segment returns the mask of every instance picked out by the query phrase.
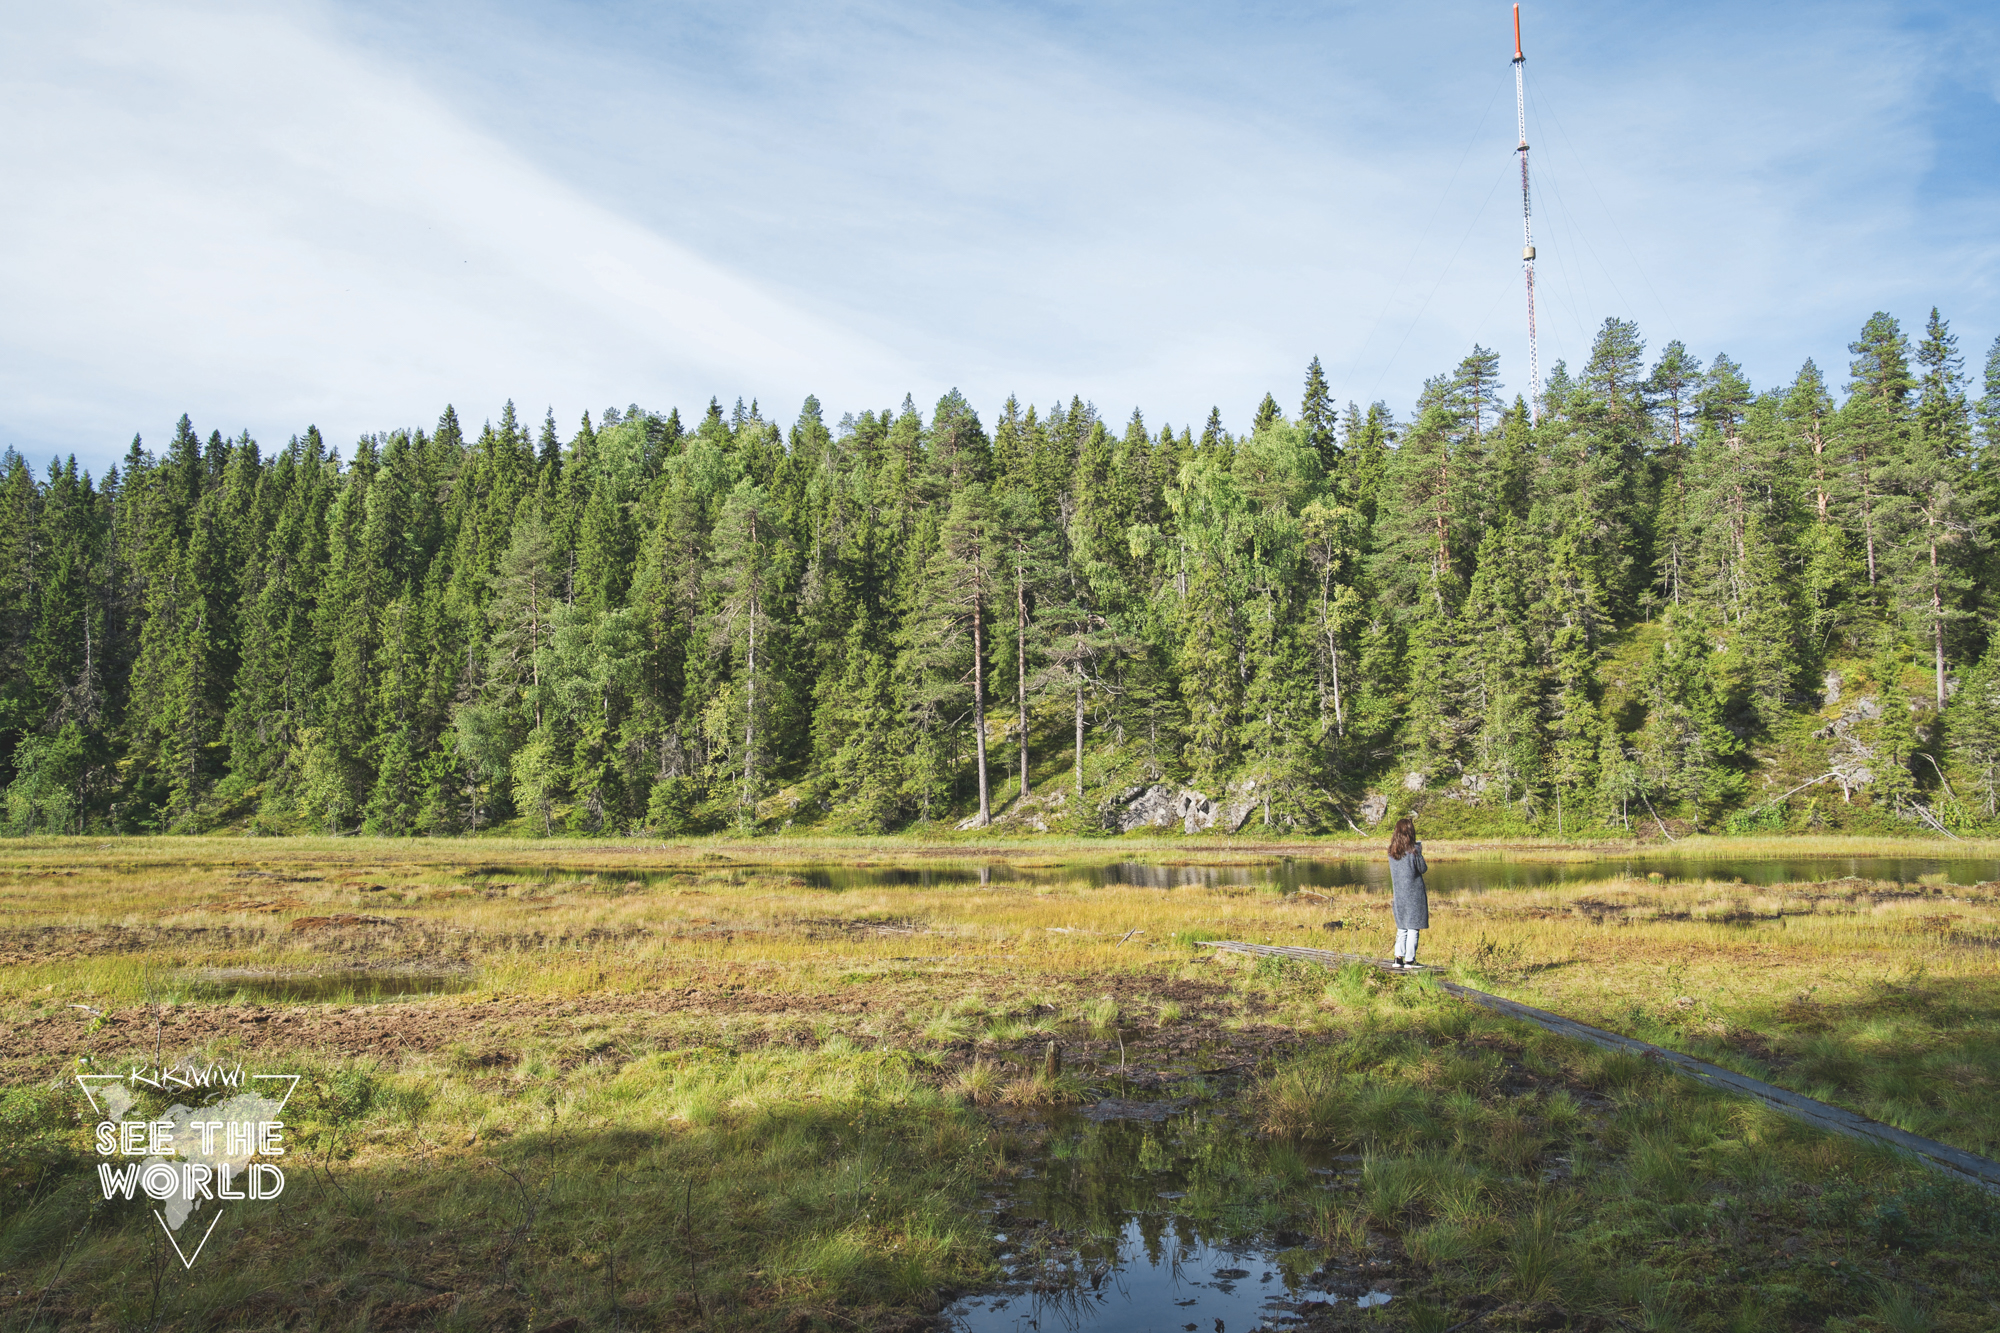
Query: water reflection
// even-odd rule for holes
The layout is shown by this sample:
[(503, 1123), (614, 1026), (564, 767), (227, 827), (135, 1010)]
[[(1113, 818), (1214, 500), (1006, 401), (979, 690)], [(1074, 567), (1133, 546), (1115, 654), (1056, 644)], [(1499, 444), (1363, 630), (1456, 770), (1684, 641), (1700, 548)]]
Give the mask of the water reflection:
[[(1162, 889), (1241, 886), (1288, 894), (1298, 891), (1336, 889), (1388, 892), (1388, 866), (1384, 856), (1321, 859), (1292, 857), (1245, 865), (1171, 864), (1131, 861), (1029, 867), (1002, 862), (949, 865), (887, 865), (721, 868), (729, 877), (770, 878), (834, 893), (888, 887), (1129, 886)], [(1432, 890), (1451, 892), (1530, 888), (1659, 875), (1666, 880), (1736, 880), (1749, 885), (1820, 882), (1845, 878), (1907, 883), (1935, 877), (1964, 886), (2000, 879), (2000, 858), (1956, 856), (1828, 856), (1732, 857), (1725, 855), (1611, 854), (1566, 861), (1524, 861), (1490, 857), (1432, 861), (1427, 880)], [(462, 873), (471, 879), (487, 881), (575, 882), (586, 888), (606, 881), (653, 886), (690, 880), (690, 868), (621, 869), (603, 874), (560, 867), (479, 866)]]
[[(1656, 873), (1668, 880), (1736, 879), (1752, 885), (1836, 880), (1845, 877), (1907, 883), (1938, 875), (1955, 885), (2000, 880), (2000, 859), (1942, 856), (1733, 858), (1721, 856), (1613, 855), (1563, 862), (1531, 862), (1492, 858), (1434, 861), (1426, 878), (1431, 889), (1442, 892), (1528, 888), (1597, 882), (1616, 877), (1642, 878)], [(1229, 886), (1273, 888), (1285, 895), (1303, 889), (1358, 889), (1387, 893), (1389, 884), (1386, 858), (1285, 859), (1273, 863), (1237, 866), (1159, 864), (1133, 861), (1029, 869), (999, 863), (974, 867), (821, 867), (788, 872), (814, 887), (838, 892), (887, 886), (941, 887), (965, 884), (996, 885), (1080, 884), (1094, 886), (1122, 885), (1162, 889)]]
[(1345, 1162), (1294, 1144), (1267, 1140), (1225, 1115), (1197, 1109), (1160, 1118), (1154, 1113), (1185, 1104), (1110, 1100), (1049, 1122), (1035, 1165), (1018, 1176), (1009, 1195), (995, 1200), (990, 1220), (1006, 1279), (991, 1291), (964, 1298), (944, 1312), (949, 1326), (964, 1333), (1040, 1333), (1057, 1328), (1109, 1333), (1198, 1329), (1247, 1330), (1286, 1320), (1306, 1306), (1387, 1302), (1354, 1264), (1335, 1261), (1298, 1227), (1311, 1207), (1355, 1173)]
[[(1096, 1333), (1147, 1333), (1191, 1329), (1251, 1330), (1264, 1324), (1270, 1299), (1297, 1292), (1261, 1247), (1211, 1244), (1197, 1235), (1152, 1234), (1137, 1218), (1127, 1222), (1116, 1240), (1105, 1247), (1113, 1257), (1081, 1270), (1077, 1280), (1044, 1291), (1002, 1292), (967, 1298), (945, 1311), (948, 1326), (963, 1333), (1040, 1333), (1052, 1329), (1089, 1329)], [(1314, 1292), (1311, 1300), (1322, 1303), (1338, 1299)]]

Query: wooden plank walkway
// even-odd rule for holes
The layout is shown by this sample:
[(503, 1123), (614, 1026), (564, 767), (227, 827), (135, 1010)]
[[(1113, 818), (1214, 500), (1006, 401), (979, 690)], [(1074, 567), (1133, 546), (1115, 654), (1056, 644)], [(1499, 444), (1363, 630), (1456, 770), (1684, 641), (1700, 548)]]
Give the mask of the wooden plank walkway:
[[(1669, 1049), (1663, 1048), (1444, 979), (1435, 969), (1419, 968), (1416, 975), (1428, 975), (1433, 984), (1460, 998), (1551, 1031), (1607, 1049), (1626, 1052), (1661, 1061), (1682, 1074), (1714, 1088), (1746, 1096), (1819, 1128), (1892, 1147), (1951, 1177), (2000, 1195), (2000, 1163), (1923, 1137)], [(1388, 960), (1312, 948), (1252, 944), (1234, 941), (1204, 941), (1203, 946), (1231, 952), (1290, 957), (1331, 967), (1357, 962), (1388, 970)]]

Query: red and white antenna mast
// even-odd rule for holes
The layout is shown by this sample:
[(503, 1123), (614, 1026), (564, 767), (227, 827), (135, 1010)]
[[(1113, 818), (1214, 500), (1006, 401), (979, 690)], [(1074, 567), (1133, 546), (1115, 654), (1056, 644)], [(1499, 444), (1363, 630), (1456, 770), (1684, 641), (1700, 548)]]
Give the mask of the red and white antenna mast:
[(1516, 51), (1512, 61), (1516, 77), (1518, 146), (1520, 161), (1524, 244), (1523, 255), (1526, 283), (1530, 369), (1530, 391), (1528, 397), (1532, 421), (1537, 422), (1540, 390), (1535, 299), (1535, 267), (1536, 251), (1532, 236), (1528, 155), (1529, 147), (1525, 130), (1524, 58), (1520, 33), (1520, 4), (1515, 2), (1513, 10)]

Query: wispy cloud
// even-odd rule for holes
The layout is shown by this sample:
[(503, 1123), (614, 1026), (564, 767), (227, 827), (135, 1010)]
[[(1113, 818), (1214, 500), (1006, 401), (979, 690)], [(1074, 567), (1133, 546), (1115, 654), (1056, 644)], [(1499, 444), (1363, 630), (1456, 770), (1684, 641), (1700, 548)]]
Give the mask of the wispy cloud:
[[(65, 6), (0, 19), (9, 64), (0, 102), (15, 130), (0, 154), (21, 206), (0, 216), (0, 433), (20, 444), (108, 456), (133, 428), (157, 432), (185, 405), (202, 423), (280, 438), (314, 419), (337, 434), (430, 418), (448, 398), (476, 417), (506, 397), (562, 415), (625, 400), (689, 408), (740, 393), (785, 414), (810, 390), (842, 410), (962, 388), (988, 413), (1010, 391), (1040, 402), (1081, 392), (1112, 414), (1196, 422), (1215, 403), (1238, 425), (1267, 388), (1292, 404), (1307, 357), (1321, 355), (1340, 395), (1400, 402), (1477, 340), (1501, 350), (1516, 388), (1525, 368), (1506, 4), (1361, 7), (879, 4), (522, 4), (512, 8)], [(1726, 349), (1768, 384), (1810, 354), (1837, 371), (1852, 331), (1876, 307), (1916, 319), (1937, 302), (1978, 347), (1996, 328), (1991, 115), (2000, 76), (1991, 17), (1870, 5), (1615, 7), (1529, 4), (1529, 70), (1547, 361), (1580, 357), (1604, 315), (1636, 316), (1654, 345), (1679, 336), (1705, 357)]]
[(99, 444), (187, 405), (208, 426), (258, 425), (274, 435), (316, 420), (351, 431), (433, 417), (448, 398), (489, 410), (511, 393), (532, 410), (554, 396), (578, 407), (623, 402), (638, 388), (684, 397), (747, 382), (750, 367), (783, 383), (908, 378), (906, 359), (637, 223), (464, 121), (415, 79), (412, 65), (379, 62), (312, 23), (247, 11), (138, 5), (41, 15), (40, 28), (17, 22), (10, 46), (34, 51), (6, 79), (7, 177), (37, 184), (16, 194), (4, 221), (5, 391), (14, 430), (49, 443)]

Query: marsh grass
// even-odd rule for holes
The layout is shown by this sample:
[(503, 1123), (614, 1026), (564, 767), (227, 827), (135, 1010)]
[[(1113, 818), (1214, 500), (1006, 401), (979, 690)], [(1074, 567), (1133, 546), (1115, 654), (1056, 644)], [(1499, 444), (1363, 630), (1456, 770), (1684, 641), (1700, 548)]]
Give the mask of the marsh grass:
[[(1766, 1108), (1712, 1094), (1646, 1062), (1575, 1045), (1474, 1014), (1468, 1022), (1432, 1022), (1435, 1010), (1354, 988), (1371, 1003), (1349, 1009), (1342, 1037), (1276, 1067), (1260, 1082), (1258, 1108), (1265, 1129), (1369, 1154), (1350, 1204), (1320, 1203), (1314, 1229), (1331, 1247), (1365, 1247), (1367, 1228), (1398, 1235), (1404, 1254), (1427, 1276), (1421, 1300), (1441, 1308), (1493, 1291), (1541, 1327), (1608, 1317), (1614, 1325), (1654, 1329), (1946, 1328), (1982, 1326), (1986, 1285), (1961, 1264), (2000, 1263), (2000, 1203), (1869, 1146), (1817, 1133)], [(1917, 1299), (1907, 1266), (1893, 1282), (1881, 1273), (1884, 1256), (1922, 1256), (1929, 1297)], [(1960, 1324), (1939, 1319), (1937, 1292), (1948, 1292)], [(1447, 1074), (1472, 1067), (1485, 1077)]]
[(1547, 1203), (1537, 1203), (1532, 1209), (1516, 1218), (1507, 1241), (1506, 1268), (1515, 1297), (1527, 1304), (1538, 1304), (1558, 1296), (1558, 1276), (1564, 1261), (1560, 1211)]
[[(321, 1320), (305, 1296), (323, 1273), (402, 1273), (362, 1306), (391, 1322), (412, 1288), (453, 1294), (435, 1313), (477, 1323), (569, 1310), (592, 1325), (655, 1311), (727, 1328), (757, 1321), (771, 1310), (918, 1304), (984, 1271), (984, 1240), (966, 1218), (973, 1187), (984, 1176), (985, 1126), (911, 1073), (909, 1058), (872, 1052), (773, 1052), (734, 1060), (727, 1052), (691, 1051), (638, 1060), (597, 1086), (568, 1086), (555, 1101), (495, 1108), (447, 1080), (443, 1097), (360, 1068), (310, 1070), (292, 1114), (298, 1136), (285, 1198), (245, 1207), (213, 1263), (171, 1276), (159, 1315), (181, 1327), (260, 1326)], [(138, 1206), (92, 1204), (93, 1180), (78, 1172), (0, 1221), (0, 1250), (10, 1267), (45, 1261), (78, 1234), (58, 1310), (101, 1283), (114, 1309), (144, 1320), (121, 1277), (148, 1268), (149, 1220)], [(474, 1155), (452, 1150), (468, 1128), (492, 1145)], [(302, 1294), (274, 1300), (273, 1288)]]
[[(0, 1328), (20, 1327), (46, 1291), (42, 1326), (525, 1326), (883, 1327), (992, 1272), (974, 1207), (1024, 1152), (983, 1114), (1032, 1115), (1104, 1092), (1087, 1063), (1048, 1072), (1043, 1045), (1131, 1042), (1139, 1065), (1149, 1042), (1288, 1036), (1234, 1101), (1271, 1140), (1250, 1157), (1186, 1132), (1174, 1152), (1198, 1163), (1177, 1206), (1248, 1228), (1296, 1227), (1340, 1255), (1389, 1257), (1417, 1308), (1460, 1311), (1480, 1295), (1633, 1328), (1975, 1327), (1989, 1297), (1968, 1273), (2000, 1271), (2000, 1226), (1990, 1206), (1897, 1161), (1675, 1080), (1647, 1061), (1575, 1045), (1464, 1006), (1418, 978), (1213, 956), (1198, 938), (1326, 945), (1325, 918), (1349, 922), (1335, 948), (1387, 949), (1386, 900), (1355, 890), (1308, 902), (1250, 889), (979, 883), (817, 889), (798, 867), (867, 861), (948, 866), (993, 854), (987, 844), (787, 839), (668, 845), (167, 840), (25, 842), (0, 862), (0, 1011), (15, 1032), (67, 1034), (17, 1049), (0, 1104), (0, 1260), (26, 1307), (0, 1299)], [(1689, 877), (1436, 896), (1428, 959), (1489, 988), (1788, 1084), (1981, 1152), (2000, 1146), (2000, 909), (1992, 889), (1837, 882), (1756, 888)], [(142, 1215), (98, 1208), (62, 1075), (78, 1056), (108, 1062), (155, 1046), (277, 1056), (313, 1075), (298, 1108), (296, 1193), (217, 1232), (224, 1261), (164, 1281), (159, 1310), (131, 1279), (157, 1257)], [(230, 1003), (194, 983), (203, 968), (313, 975), (341, 967), (448, 969), (473, 979), (467, 993), (404, 1003)], [(1050, 863), (1160, 856), (1215, 863), (1256, 850), (1085, 840), (1032, 850)], [(408, 1021), (449, 1037), (341, 1056), (341, 1025)], [(1304, 1151), (1365, 1154), (1354, 1185), (1328, 1194), (1300, 1163)], [(1800, 856), (1800, 842), (1728, 840), (1732, 854)], [(345, 914), (392, 923), (292, 930), (294, 920)], [(1572, 859), (1581, 849), (1539, 845), (1508, 855)]]

